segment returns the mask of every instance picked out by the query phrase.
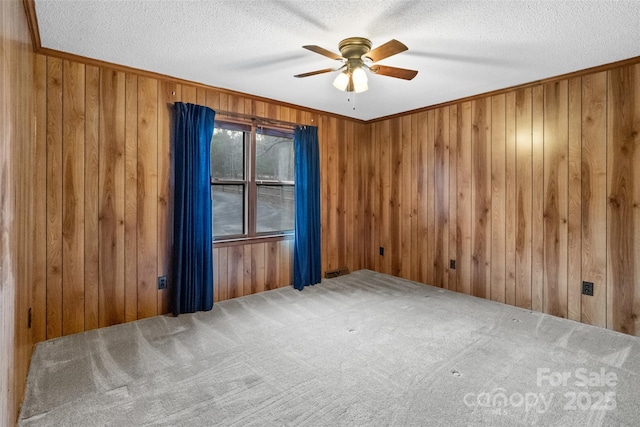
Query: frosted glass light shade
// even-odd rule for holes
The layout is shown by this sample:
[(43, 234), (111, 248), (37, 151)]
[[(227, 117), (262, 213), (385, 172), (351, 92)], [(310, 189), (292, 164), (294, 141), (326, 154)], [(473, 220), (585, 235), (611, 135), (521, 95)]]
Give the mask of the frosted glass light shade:
[(333, 83), (333, 86), (340, 90), (345, 91), (347, 88), (349, 81), (349, 75), (346, 71), (341, 73), (336, 77), (336, 78)]
[(357, 93), (363, 92), (368, 90), (367, 77), (365, 71), (361, 68), (357, 68), (353, 71), (352, 75), (354, 90)]

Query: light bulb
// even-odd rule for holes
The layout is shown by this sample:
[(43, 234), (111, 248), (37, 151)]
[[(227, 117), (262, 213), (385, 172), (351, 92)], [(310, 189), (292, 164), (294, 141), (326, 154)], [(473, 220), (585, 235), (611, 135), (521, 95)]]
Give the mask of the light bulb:
[(354, 90), (357, 93), (363, 92), (368, 90), (367, 79), (366, 73), (363, 68), (359, 67), (354, 69), (352, 75)]
[(341, 73), (336, 77), (336, 78), (333, 83), (334, 87), (342, 91), (346, 90), (349, 83), (349, 75), (346, 71)]

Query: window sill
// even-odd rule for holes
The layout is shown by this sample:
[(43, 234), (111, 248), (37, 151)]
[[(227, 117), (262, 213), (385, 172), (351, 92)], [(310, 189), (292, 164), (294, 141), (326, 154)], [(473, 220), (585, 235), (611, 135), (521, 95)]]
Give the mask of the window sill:
[(217, 240), (213, 241), (213, 248), (227, 247), (232, 246), (237, 246), (258, 243), (262, 243), (275, 242), (285, 240), (294, 240), (294, 233), (287, 233), (285, 234), (272, 235), (249, 237), (235, 238), (231, 239), (221, 240)]

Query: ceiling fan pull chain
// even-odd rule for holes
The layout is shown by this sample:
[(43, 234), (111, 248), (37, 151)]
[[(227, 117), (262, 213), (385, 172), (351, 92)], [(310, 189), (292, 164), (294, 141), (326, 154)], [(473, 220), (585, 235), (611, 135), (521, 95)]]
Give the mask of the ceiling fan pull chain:
[(355, 106), (356, 100), (356, 92), (354, 91), (350, 91), (352, 92), (347, 92), (347, 101), (348, 103), (352, 103), (352, 110), (355, 111), (356, 109), (356, 104)]

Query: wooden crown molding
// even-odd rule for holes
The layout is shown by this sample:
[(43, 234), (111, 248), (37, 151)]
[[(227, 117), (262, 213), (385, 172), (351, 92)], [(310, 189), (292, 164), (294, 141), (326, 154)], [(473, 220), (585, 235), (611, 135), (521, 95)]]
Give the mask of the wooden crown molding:
[(374, 123), (397, 118), (440, 108), (489, 97), (536, 86), (543, 85), (559, 81), (610, 70), (615, 68), (632, 65), (640, 63), (640, 56), (630, 58), (585, 69), (560, 75), (534, 81), (497, 90), (483, 93), (446, 102), (423, 107), (370, 120), (366, 123)]
[(140, 76), (152, 78), (178, 84), (182, 84), (215, 91), (252, 100), (295, 109), (311, 113), (311, 114), (328, 116), (361, 124), (366, 124), (366, 121), (310, 108), (285, 102), (208, 85), (159, 73), (149, 71), (96, 59), (48, 48), (42, 47), (41, 42), (35, 7), (35, 0), (23, 0), (23, 3), (30, 33), (34, 52), (40, 54), (89, 65), (108, 68), (127, 73), (131, 73)]
[(621, 67), (640, 63), (640, 56), (634, 57), (573, 72), (547, 78), (454, 100), (415, 109), (369, 120), (362, 120), (284, 102), (208, 85), (162, 74), (104, 61), (42, 47), (35, 8), (35, 0), (23, 0), (25, 11), (32, 40), (34, 52), (45, 55), (96, 66), (110, 68), (115, 70), (179, 84), (183, 84), (216, 91), (253, 100), (277, 105), (304, 111), (314, 114), (325, 115), (361, 124), (368, 124), (397, 118), (444, 107), (502, 94), (509, 92), (582, 76)]
[(38, 52), (41, 48), (41, 42), (38, 24), (36, 12), (35, 7), (35, 0), (23, 0), (23, 4), (29, 30), (31, 36), (32, 44), (34, 52)]

